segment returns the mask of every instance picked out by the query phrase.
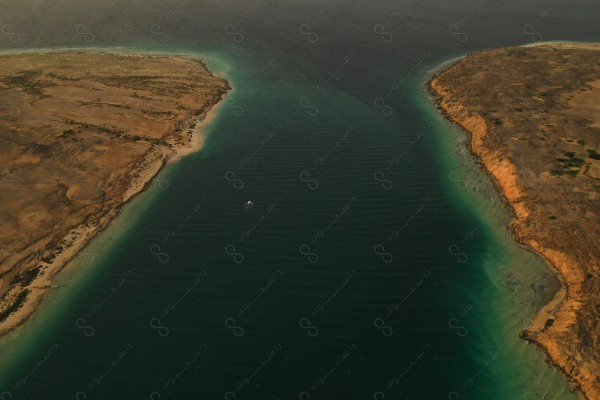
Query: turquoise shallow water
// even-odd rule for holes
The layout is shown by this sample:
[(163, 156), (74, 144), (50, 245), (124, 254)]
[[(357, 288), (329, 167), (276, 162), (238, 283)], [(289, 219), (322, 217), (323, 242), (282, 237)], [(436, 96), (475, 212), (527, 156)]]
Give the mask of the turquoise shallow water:
[[(0, 341), (0, 393), (4, 399), (70, 398), (83, 399), (218, 399), (412, 398), (427, 399), (574, 399), (562, 377), (544, 363), (542, 355), (517, 335), (556, 288), (557, 282), (540, 260), (515, 244), (506, 228), (509, 216), (486, 177), (464, 149), (466, 136), (439, 116), (423, 89), (426, 76), (437, 64), (475, 49), (528, 42), (520, 27), (545, 8), (543, 2), (528, 3), (439, 3), (285, 2), (157, 3), (150, 6), (109, 4), (90, 9), (76, 4), (51, 8), (42, 24), (34, 25), (32, 12), (11, 25), (24, 36), (20, 47), (81, 46), (129, 46), (138, 50), (200, 53), (211, 70), (229, 80), (234, 88), (208, 129), (205, 149), (165, 169), (147, 192), (125, 208), (118, 220), (57, 278), (62, 287), (51, 294), (28, 324)], [(561, 17), (539, 27), (547, 39), (563, 37), (591, 40), (584, 27), (593, 26), (580, 7), (561, 8)], [(469, 39), (462, 42), (447, 29), (469, 11), (471, 16), (458, 25)], [(74, 32), (63, 29), (59, 13), (86, 26)], [(249, 211), (242, 206), (251, 198), (256, 206)], [(16, 47), (5, 37), (2, 48)]]

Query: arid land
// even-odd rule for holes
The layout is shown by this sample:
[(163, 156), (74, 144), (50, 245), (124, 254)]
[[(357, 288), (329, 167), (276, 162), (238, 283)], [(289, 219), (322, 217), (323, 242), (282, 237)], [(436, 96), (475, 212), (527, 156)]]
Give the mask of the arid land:
[(521, 333), (522, 337), (541, 346), (550, 361), (567, 375), (573, 388), (590, 400), (600, 400), (600, 44), (549, 43), (537, 46), (504, 48), (475, 53), (462, 59), (432, 78), (429, 86), (443, 112), (470, 133), (472, 152), (491, 175), (513, 211), (511, 228), (517, 241), (542, 255), (561, 280), (562, 288), (528, 328)]
[(203, 137), (200, 128), (208, 113), (230, 89), (226, 81), (211, 74), (201, 62), (191, 57), (103, 51), (51, 51), (0, 55), (0, 239), (0, 335), (10, 332), (28, 318), (53, 284), (52, 279), (87, 243), (107, 226), (125, 203), (148, 186), (164, 165), (202, 147)]

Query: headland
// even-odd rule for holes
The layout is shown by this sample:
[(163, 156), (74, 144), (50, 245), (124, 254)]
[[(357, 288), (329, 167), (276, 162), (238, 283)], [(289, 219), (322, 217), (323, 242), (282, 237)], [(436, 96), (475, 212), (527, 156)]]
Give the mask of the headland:
[(0, 335), (10, 332), (30, 317), (48, 290), (52, 290), (54, 276), (118, 215), (120, 209), (135, 196), (148, 187), (163, 167), (184, 155), (200, 150), (204, 141), (201, 128), (211, 110), (231, 88), (226, 81), (213, 75), (202, 62), (191, 56), (176, 56), (160, 54), (97, 50), (58, 50), (0, 54), (0, 171), (1, 175), (0, 246)]
[(600, 44), (545, 43), (535, 46), (510, 47), (478, 52), (463, 58), (437, 74), (429, 82), (429, 88), (446, 117), (464, 128), (471, 135), (470, 149), (490, 175), (513, 212), (510, 228), (518, 242), (540, 254), (557, 275), (562, 285), (552, 301), (543, 308), (530, 326), (521, 333), (522, 338), (537, 344), (546, 354), (549, 361), (565, 373), (574, 389), (590, 400), (600, 400)]

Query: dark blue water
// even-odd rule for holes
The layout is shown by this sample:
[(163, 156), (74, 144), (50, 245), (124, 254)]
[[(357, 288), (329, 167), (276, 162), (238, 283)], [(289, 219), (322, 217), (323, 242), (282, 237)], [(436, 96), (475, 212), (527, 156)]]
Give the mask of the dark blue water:
[[(4, 399), (400, 399), (458, 399), (573, 398), (562, 377), (545, 364), (540, 353), (516, 337), (539, 307), (552, 296), (557, 284), (541, 261), (513, 243), (505, 227), (508, 216), (487, 179), (464, 149), (465, 136), (438, 116), (423, 88), (427, 77), (439, 63), (479, 49), (547, 40), (594, 40), (595, 17), (600, 9), (593, 1), (452, 1), (357, 1), (99, 2), (5, 1), (0, 7), (4, 35), (0, 36), (1, 49), (60, 47), (127, 47), (131, 49), (199, 54), (213, 71), (229, 80), (234, 88), (207, 129), (206, 149), (169, 167), (73, 265), (57, 278), (62, 287), (50, 295), (31, 322), (1, 341), (0, 390)], [(256, 205), (250, 210), (243, 206), (248, 199)]]

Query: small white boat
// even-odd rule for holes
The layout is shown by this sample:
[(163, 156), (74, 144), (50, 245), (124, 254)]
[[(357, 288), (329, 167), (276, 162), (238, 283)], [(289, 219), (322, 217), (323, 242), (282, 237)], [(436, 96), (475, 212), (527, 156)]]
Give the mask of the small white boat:
[(250, 200), (246, 201), (248, 202), (245, 202), (244, 206), (246, 209), (250, 209), (254, 207), (254, 203)]

